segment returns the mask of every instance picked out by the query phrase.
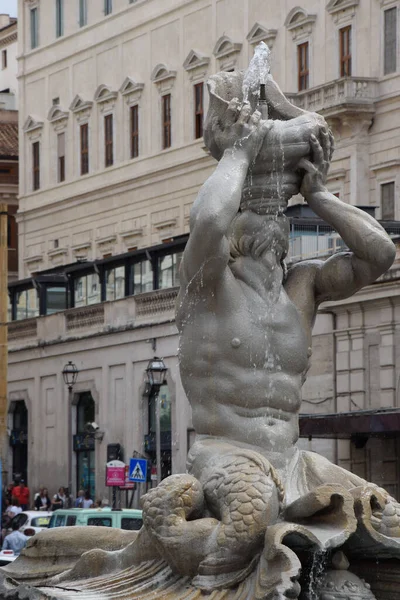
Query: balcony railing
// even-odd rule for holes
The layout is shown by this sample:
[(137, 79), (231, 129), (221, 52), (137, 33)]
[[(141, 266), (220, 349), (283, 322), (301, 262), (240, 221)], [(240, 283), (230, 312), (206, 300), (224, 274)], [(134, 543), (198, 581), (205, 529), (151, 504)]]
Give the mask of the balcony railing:
[(326, 116), (333, 116), (338, 112), (340, 113), (350, 109), (372, 111), (374, 103), (378, 95), (378, 80), (373, 78), (350, 77), (340, 79), (293, 94), (288, 93), (287, 96), (292, 103), (305, 110), (316, 112), (320, 112)]

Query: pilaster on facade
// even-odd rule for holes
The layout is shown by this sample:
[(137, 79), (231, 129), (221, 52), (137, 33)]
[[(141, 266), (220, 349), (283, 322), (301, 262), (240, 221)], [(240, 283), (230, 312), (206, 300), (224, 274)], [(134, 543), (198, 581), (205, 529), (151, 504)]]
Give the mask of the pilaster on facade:
[(242, 43), (235, 42), (229, 37), (223, 34), (218, 40), (214, 47), (213, 52), (218, 64), (219, 70), (224, 71), (234, 70), (237, 65), (238, 58), (242, 48)]
[(210, 62), (210, 58), (202, 53), (196, 50), (192, 49), (189, 53), (184, 62), (183, 67), (188, 74), (190, 80), (194, 82), (204, 80), (208, 71), (209, 66)]
[(309, 13), (304, 9), (296, 5), (288, 14), (285, 20), (284, 24), (289, 32), (291, 33), (293, 41), (298, 41), (310, 36), (312, 32), (315, 21), (316, 23), (317, 15)]
[(256, 22), (250, 30), (246, 37), (247, 40), (253, 48), (261, 42), (263, 42), (268, 45), (269, 49), (272, 49), (279, 30), (273, 29), (269, 29), (263, 25), (258, 22)]

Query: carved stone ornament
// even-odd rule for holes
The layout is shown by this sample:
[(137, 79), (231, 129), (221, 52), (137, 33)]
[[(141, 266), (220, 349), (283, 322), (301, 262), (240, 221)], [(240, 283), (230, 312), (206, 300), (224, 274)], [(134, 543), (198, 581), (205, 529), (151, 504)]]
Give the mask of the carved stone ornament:
[(138, 83), (134, 80), (127, 76), (124, 81), (119, 90), (121, 94), (125, 99), (127, 104), (129, 105), (137, 103), (140, 99), (144, 88), (144, 83)]
[(110, 89), (107, 85), (101, 84), (97, 89), (94, 96), (94, 101), (98, 103), (102, 111), (107, 110), (111, 110), (115, 105), (116, 100), (118, 96), (118, 92)]
[(152, 72), (151, 77), (152, 82), (156, 85), (158, 89), (161, 94), (165, 93), (171, 90), (174, 84), (176, 77), (177, 73), (175, 70), (171, 70), (164, 64), (159, 63), (155, 67)]
[(44, 124), (43, 122), (36, 118), (30, 115), (27, 118), (23, 127), (23, 131), (27, 134), (30, 140), (34, 140), (40, 138)]
[(297, 6), (290, 11), (284, 23), (287, 29), (291, 32), (293, 40), (296, 40), (302, 37), (306, 37), (311, 34), (313, 26), (316, 20), (316, 15), (307, 13), (303, 8)]
[(85, 121), (89, 119), (90, 113), (93, 105), (93, 101), (85, 101), (78, 95), (76, 95), (69, 108), (70, 111), (76, 114), (78, 121)]
[(189, 53), (185, 60), (183, 64), (184, 69), (187, 71), (191, 80), (192, 81), (204, 79), (207, 72), (210, 61), (210, 58), (204, 55), (200, 52), (192, 49)]
[(355, 15), (355, 11), (359, 4), (359, 0), (330, 0), (327, 5), (326, 9), (330, 15), (331, 14), (333, 18), (335, 23), (345, 20), (349, 20)]
[(246, 37), (249, 43), (253, 46), (255, 46), (262, 41), (267, 44), (270, 49), (272, 49), (275, 40), (278, 32), (278, 30), (274, 29), (268, 29), (262, 25), (258, 22), (256, 22), (251, 29)]
[(65, 111), (58, 105), (54, 105), (50, 110), (47, 117), (48, 121), (52, 124), (55, 130), (58, 131), (65, 129), (67, 126), (69, 116), (69, 112)]
[(213, 54), (218, 61), (221, 70), (226, 70), (233, 69), (236, 65), (238, 56), (242, 48), (242, 44), (233, 42), (232, 39), (224, 35), (218, 39), (213, 50)]

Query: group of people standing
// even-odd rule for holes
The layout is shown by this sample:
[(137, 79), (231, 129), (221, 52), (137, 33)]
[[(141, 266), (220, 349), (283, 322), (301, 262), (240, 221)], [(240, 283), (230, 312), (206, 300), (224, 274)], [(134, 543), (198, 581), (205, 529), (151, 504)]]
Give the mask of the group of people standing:
[(12, 481), (6, 488), (3, 499), (3, 515), (10, 519), (22, 511), (31, 509), (46, 511), (53, 511), (64, 508), (89, 508), (95, 505), (90, 496), (89, 491), (79, 490), (77, 498), (74, 501), (67, 489), (61, 486), (56, 494), (51, 498), (46, 487), (40, 486), (39, 490), (32, 500), (29, 488), (25, 484), (25, 480), (20, 480), (17, 485)]

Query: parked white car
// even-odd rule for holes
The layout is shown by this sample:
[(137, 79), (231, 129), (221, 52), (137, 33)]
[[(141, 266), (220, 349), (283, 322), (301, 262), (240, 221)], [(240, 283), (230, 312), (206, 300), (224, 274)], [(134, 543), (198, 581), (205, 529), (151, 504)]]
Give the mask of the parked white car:
[(30, 537), (44, 529), (47, 529), (53, 512), (41, 511), (23, 511), (12, 518), (6, 530), (7, 534), (12, 532), (12, 523), (18, 522), (18, 529), (27, 536)]
[[(19, 530), (28, 537), (31, 537), (42, 530), (47, 529), (52, 515), (52, 512), (42, 511), (25, 511), (16, 515), (10, 522), (7, 528), (3, 530), (3, 540), (5, 536), (12, 532), (12, 523), (17, 522)], [(0, 553), (0, 567), (7, 565), (14, 561), (18, 557), (12, 550), (2, 550)]]

